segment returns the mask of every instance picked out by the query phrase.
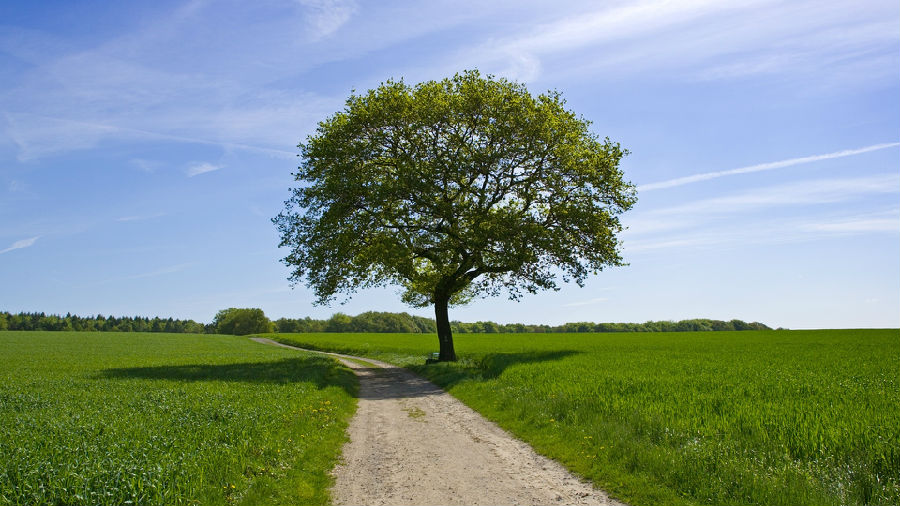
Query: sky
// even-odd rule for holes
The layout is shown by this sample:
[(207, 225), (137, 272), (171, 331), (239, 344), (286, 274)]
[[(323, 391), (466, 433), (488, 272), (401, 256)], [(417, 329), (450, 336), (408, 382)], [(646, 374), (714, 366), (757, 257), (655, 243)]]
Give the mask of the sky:
[(628, 266), (610, 268), (588, 279), (583, 289), (573, 284), (513, 301), (496, 296), (451, 309), (451, 320), (561, 324), (570, 321), (633, 322), (695, 318), (739, 319), (788, 328), (900, 327), (900, 4), (896, 0), (852, 2), (823, 0), (755, 1), (364, 1), (360, 0), (85, 2), (0, 2), (0, 311), (159, 316), (211, 321), (218, 309), (259, 306), (270, 318), (327, 317), (336, 312), (393, 311), (433, 316), (432, 309), (403, 306), (396, 287), (357, 292), (346, 303), (315, 307), (313, 292), (302, 285), (291, 288), (272, 218), (283, 209), (299, 162), (297, 146), (326, 118), (342, 109), (347, 97), (394, 78), (413, 84), (472, 69), (521, 82), (533, 93), (559, 90), (570, 109), (592, 122), (592, 132), (620, 143), (632, 153), (620, 164), (626, 178), (638, 187), (638, 204), (622, 216), (621, 252)]

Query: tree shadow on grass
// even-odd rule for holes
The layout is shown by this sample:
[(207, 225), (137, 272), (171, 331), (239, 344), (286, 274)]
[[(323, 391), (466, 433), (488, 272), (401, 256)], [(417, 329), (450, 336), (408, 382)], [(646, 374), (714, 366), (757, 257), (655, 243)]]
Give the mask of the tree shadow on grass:
[(507, 369), (516, 365), (560, 360), (583, 352), (571, 350), (558, 350), (554, 351), (515, 353), (493, 353), (485, 355), (479, 359), (469, 360), (464, 359), (458, 362), (441, 362), (434, 364), (408, 367), (412, 370), (428, 378), (445, 389), (449, 388), (462, 381), (469, 380), (489, 380), (497, 378)]
[(98, 378), (165, 380), (189, 382), (215, 381), (283, 384), (303, 382), (315, 384), (319, 389), (331, 386), (339, 386), (352, 395), (356, 395), (356, 381), (353, 373), (333, 360), (325, 357), (309, 356), (265, 362), (248, 362), (221, 364), (193, 364), (105, 369), (98, 374)]

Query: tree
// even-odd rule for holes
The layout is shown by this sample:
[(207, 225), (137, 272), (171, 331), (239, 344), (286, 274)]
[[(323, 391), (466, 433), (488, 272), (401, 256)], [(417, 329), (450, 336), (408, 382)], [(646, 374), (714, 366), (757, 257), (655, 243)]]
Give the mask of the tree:
[(556, 277), (582, 285), (587, 276), (609, 266), (622, 265), (616, 234), (622, 230), (617, 216), (635, 204), (635, 187), (624, 180), (618, 164), (627, 151), (608, 139), (601, 140), (589, 130), (590, 122), (565, 109), (560, 93), (553, 91), (534, 97), (522, 84), (468, 70), (451, 78), (410, 86), (401, 81), (388, 81), (362, 95), (351, 94), (344, 109), (318, 124), (317, 131), (300, 144), (301, 164), (294, 178), (300, 183), (274, 222), (281, 235), (280, 247), (290, 248), (283, 262), (293, 269), (289, 279), (295, 284), (304, 281), (315, 293), (320, 304), (357, 289), (398, 284), (403, 287), (402, 301), (418, 307), (434, 304), (441, 360), (456, 360), (447, 306), (468, 302), (475, 296), (495, 296), (506, 290), (512, 300), (541, 289), (557, 289)]
[(275, 321), (275, 327), (277, 332), (282, 333), (289, 333), (298, 332), (299, 325), (296, 320), (289, 319), (282, 317)]
[(330, 319), (328, 320), (326, 330), (328, 332), (347, 332), (351, 331), (352, 318), (349, 315), (339, 312), (332, 315)]
[(213, 323), (218, 334), (242, 335), (260, 333), (274, 332), (274, 325), (264, 314), (263, 310), (258, 308), (229, 308), (224, 310), (220, 310), (215, 317)]

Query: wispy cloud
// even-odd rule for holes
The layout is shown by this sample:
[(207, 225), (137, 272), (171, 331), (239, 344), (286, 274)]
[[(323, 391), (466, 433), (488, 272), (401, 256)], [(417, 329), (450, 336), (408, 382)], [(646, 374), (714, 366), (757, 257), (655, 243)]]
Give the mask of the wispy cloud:
[(814, 232), (847, 233), (886, 232), (900, 232), (900, 208), (889, 212), (857, 216), (847, 218), (809, 223), (803, 225), (804, 229)]
[(184, 263), (165, 267), (147, 272), (124, 277), (125, 280), (140, 279), (181, 272), (194, 263)]
[[(253, 145), (241, 142), (218, 141), (186, 135), (180, 135), (82, 120), (73, 120), (29, 113), (5, 114), (7, 125), (6, 133), (19, 149), (18, 159), (24, 161), (74, 150), (92, 148), (105, 139), (152, 141), (171, 141), (181, 143), (221, 146), (225, 149), (256, 152), (280, 158), (292, 158), (296, 156), (296, 152)], [(218, 114), (217, 119), (226, 123), (235, 122), (246, 126), (253, 125), (260, 126), (260, 120), (254, 116), (264, 116), (266, 111), (258, 111), (252, 115), (245, 114), (230, 117), (225, 113)], [(142, 171), (152, 172), (160, 165), (154, 162), (135, 158), (131, 163)]]
[(472, 49), (473, 56), (468, 56), (480, 60), (489, 68), (499, 67), (499, 73), (516, 79), (527, 81), (536, 79), (541, 68), (542, 57), (570, 53), (577, 50), (612, 42), (627, 40), (674, 25), (695, 17), (708, 10), (716, 10), (716, 2), (702, 0), (696, 1), (670, 2), (658, 0), (633, 3), (622, 6), (591, 11), (563, 17), (542, 24), (528, 32), (488, 41)]
[(540, 26), (532, 33), (511, 39), (504, 44), (507, 49), (537, 53), (547, 53), (558, 52), (591, 45), (599, 42), (636, 37), (693, 19), (715, 11), (722, 10), (721, 3), (709, 0), (693, 0), (674, 2), (662, 0), (637, 2), (610, 8), (603, 8), (590, 12), (584, 12), (547, 23)]
[(8, 191), (12, 193), (20, 193), (32, 195), (35, 194), (29, 190), (29, 186), (27, 183), (17, 180), (11, 180), (8, 186)]
[(347, 0), (298, 0), (299, 3), (306, 8), (307, 14), (307, 22), (310, 28), (310, 40), (315, 41), (325, 38), (332, 34), (342, 27), (352, 16), (358, 10), (355, 2)]
[(637, 191), (642, 192), (679, 186), (728, 176), (766, 171), (824, 160), (847, 157), (884, 149), (900, 146), (898, 142), (871, 145), (862, 148), (838, 151), (824, 154), (787, 159), (720, 171), (702, 173), (639, 186)]
[(134, 158), (129, 161), (131, 165), (143, 172), (150, 173), (154, 172), (164, 165), (158, 161), (144, 159), (140, 158)]
[(195, 163), (189, 166), (186, 172), (188, 177), (193, 177), (202, 174), (218, 170), (225, 166), (220, 165), (216, 165), (206, 162), (202, 162), (200, 163)]
[(684, 204), (654, 209), (624, 217), (623, 221), (628, 227), (626, 236), (653, 235), (693, 228), (716, 221), (725, 216), (786, 206), (792, 207), (831, 204), (866, 199), (874, 196), (900, 193), (900, 174), (886, 173), (854, 178), (832, 178), (802, 181), (766, 186), (725, 196), (699, 200)]
[(517, 33), (489, 39), (460, 54), (459, 60), (479, 63), (479, 68), (529, 82), (538, 78), (539, 74), (601, 76), (605, 79), (652, 71), (654, 79), (665, 78), (689, 81), (742, 78), (755, 75), (794, 75), (809, 79), (814, 76), (831, 81), (861, 79), (855, 72), (863, 68), (869, 69), (866, 80), (894, 81), (893, 65), (876, 66), (877, 63), (897, 63), (895, 47), (898, 39), (895, 24), (896, 8), (885, 4), (849, 5), (844, 2), (755, 0), (720, 2), (704, 0), (669, 1), (663, 0), (590, 4), (598, 7), (565, 14)]
[(30, 247), (38, 240), (40, 236), (36, 236), (31, 238), (20, 240), (15, 242), (9, 247), (0, 251), (0, 254), (6, 253), (15, 250)]
[(159, 276), (181, 272), (196, 264), (193, 262), (186, 263), (178, 264), (162, 267), (154, 270), (131, 275), (120, 276), (97, 281), (95, 284), (102, 285), (124, 281), (129, 281), (133, 280), (157, 277)]
[(707, 246), (715, 244), (742, 241), (746, 241), (746, 232), (741, 239), (736, 239), (730, 235), (720, 234), (699, 234), (695, 233), (679, 238), (670, 238), (643, 240), (624, 240), (622, 249), (625, 254), (631, 254), (649, 251)]
[[(762, 187), (721, 197), (706, 199), (681, 205), (655, 209), (625, 218), (624, 223), (630, 228), (622, 234), (625, 254), (651, 250), (759, 243), (774, 243), (803, 241), (833, 236), (838, 233), (851, 234), (895, 232), (900, 228), (900, 216), (897, 211), (867, 213), (860, 211), (859, 206), (876, 202), (876, 198), (900, 193), (900, 174), (887, 173), (863, 177), (808, 180)], [(797, 211), (789, 214), (775, 208), (794, 207)], [(806, 217), (787, 218), (798, 214)]]
[(747, 224), (737, 227), (687, 230), (675, 237), (652, 237), (644, 239), (627, 239), (623, 241), (623, 251), (627, 255), (651, 251), (698, 248), (702, 249), (717, 248), (731, 249), (756, 244), (781, 244), (807, 242), (841, 236), (876, 233), (881, 234), (887, 233), (894, 234), (900, 233), (900, 209), (891, 212), (835, 217), (822, 217), (788, 220), (768, 220)]
[(125, 222), (140, 221), (152, 219), (160, 217), (165, 216), (165, 213), (156, 213), (154, 214), (146, 215), (142, 215), (124, 216), (116, 219), (116, 221), (121, 222)]
[(701, 200), (686, 204), (659, 209), (647, 213), (653, 216), (670, 216), (690, 214), (710, 216), (711, 215), (739, 212), (767, 207), (824, 204), (848, 201), (871, 195), (900, 193), (900, 174), (892, 173), (851, 178), (834, 178), (814, 180), (807, 180), (762, 187), (731, 195)]
[[(339, 107), (347, 90), (336, 91), (334, 98), (298, 89), (283, 83), (308, 65), (312, 44), (298, 44), (296, 25), (304, 23), (304, 9), (267, 6), (257, 9), (237, 4), (224, 8), (194, 1), (193, 14), (170, 13), (164, 8), (156, 10), (124, 27), (118, 36), (86, 44), (76, 38), (66, 39), (54, 34), (4, 27), (0, 32), (0, 50), (30, 64), (0, 87), (0, 141), (6, 139), (18, 147), (19, 160), (30, 160), (79, 149), (90, 149), (105, 141), (173, 141), (219, 145), (227, 149), (255, 150), (281, 157), (292, 157), (298, 140), (315, 125), (315, 121)], [(249, 27), (244, 20), (247, 15), (260, 16), (259, 10), (279, 13)], [(321, 5), (319, 19), (337, 9), (326, 2)], [(321, 21), (319, 30), (325, 30), (327, 22)], [(292, 65), (281, 64), (290, 58)], [(245, 37), (233, 37), (237, 31)]]
[[(529, 81), (540, 75), (580, 69), (593, 79), (649, 70), (662, 79), (673, 77), (663, 66), (685, 68), (684, 73), (728, 76), (793, 68), (797, 59), (782, 58), (785, 43), (807, 61), (847, 66), (859, 60), (875, 61), (893, 73), (897, 34), (869, 23), (894, 19), (891, 8), (805, 1), (791, 2), (736, 0), (732, 2), (643, 0), (548, 9), (537, 2), (524, 6), (514, 22), (497, 22), (509, 8), (504, 4), (489, 5), (423, 2), (387, 8), (370, 8), (348, 0), (297, 0), (290, 9), (280, 5), (246, 6), (240, 3), (224, 6), (209, 2), (191, 2), (186, 8), (161, 9), (123, 29), (119, 36), (89, 44), (35, 31), (0, 33), (0, 50), (29, 63), (0, 93), (0, 109), (8, 113), (0, 128), (19, 149), (19, 158), (25, 160), (93, 147), (105, 141), (178, 141), (220, 145), (225, 148), (265, 150), (275, 156), (294, 157), (293, 147), (325, 116), (340, 108), (351, 85), (368, 85), (368, 70), (360, 70), (342, 81), (347, 88), (333, 87), (324, 91), (298, 90), (295, 83), (307, 81), (304, 73), (328, 63), (357, 60), (367, 53), (465, 26), (465, 42), (430, 48), (427, 63), (415, 58), (379, 69), (379, 81), (388, 75), (431, 78), (469, 66)], [(311, 37), (328, 41), (296, 40), (305, 24)], [(856, 75), (872, 75), (856, 68)]]
[(587, 300), (583, 301), (576, 302), (564, 304), (560, 307), (577, 307), (582, 306), (593, 305), (604, 302), (608, 301), (608, 298), (592, 298)]
[(28, 114), (4, 113), (6, 125), (5, 132), (18, 149), (18, 160), (25, 161), (45, 155), (92, 147), (107, 137), (115, 135), (121, 136), (125, 133), (114, 127), (80, 121), (68, 121)]

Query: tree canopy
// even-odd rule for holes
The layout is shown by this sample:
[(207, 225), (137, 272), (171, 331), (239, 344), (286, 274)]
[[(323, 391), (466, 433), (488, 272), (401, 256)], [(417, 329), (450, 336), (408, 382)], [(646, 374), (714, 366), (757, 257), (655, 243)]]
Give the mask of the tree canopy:
[(280, 246), (290, 249), (283, 262), (293, 269), (289, 278), (295, 283), (305, 281), (323, 304), (361, 288), (399, 284), (403, 289), (403, 301), (415, 306), (434, 304), (441, 360), (456, 360), (446, 307), (480, 296), (492, 296), (505, 292), (513, 299), (544, 289), (558, 289), (557, 278), (582, 284), (589, 275), (609, 266), (622, 265), (616, 234), (623, 230), (617, 217), (636, 202), (635, 187), (625, 180), (618, 164), (628, 152), (618, 144), (590, 132), (590, 122), (567, 110), (560, 93), (553, 91), (533, 97), (522, 84), (468, 70), (448, 79), (411, 85), (391, 80), (364, 94), (351, 94), (343, 110), (319, 123), (317, 131), (300, 144), (301, 164), (294, 178), (300, 183), (274, 222), (282, 236)]
[(219, 311), (216, 315), (213, 322), (218, 334), (242, 335), (273, 332), (275, 328), (273, 323), (266, 317), (262, 309), (256, 308), (230, 308)]

